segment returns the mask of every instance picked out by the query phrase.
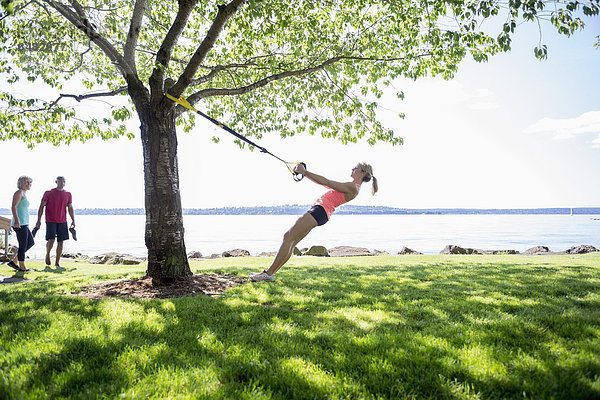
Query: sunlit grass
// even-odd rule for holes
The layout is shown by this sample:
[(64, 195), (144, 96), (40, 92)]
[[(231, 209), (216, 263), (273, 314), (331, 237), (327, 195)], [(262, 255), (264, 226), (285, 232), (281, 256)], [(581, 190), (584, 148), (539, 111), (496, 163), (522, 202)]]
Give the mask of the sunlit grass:
[[(30, 263), (29, 282), (0, 286), (0, 399), (100, 398), (153, 399), (243, 398), (264, 399), (316, 398), (471, 399), (600, 399), (600, 253), (576, 256), (389, 256), (342, 258), (294, 257), (277, 275), (276, 283), (249, 283), (238, 286), (215, 298), (201, 296), (161, 300), (106, 299), (90, 300), (69, 294), (92, 282), (144, 276), (145, 266), (106, 266), (66, 262), (62, 270), (46, 269), (43, 264)], [(225, 272), (242, 276), (267, 267), (269, 258), (232, 258), (191, 262), (193, 272)], [(12, 275), (11, 269), (0, 265), (1, 275)]]

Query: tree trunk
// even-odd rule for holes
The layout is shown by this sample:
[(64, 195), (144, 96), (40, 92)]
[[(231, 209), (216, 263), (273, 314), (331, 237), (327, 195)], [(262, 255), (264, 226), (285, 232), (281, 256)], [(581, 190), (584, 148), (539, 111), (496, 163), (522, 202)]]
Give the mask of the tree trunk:
[(160, 284), (174, 281), (175, 279), (192, 275), (187, 258), (184, 240), (184, 232), (179, 185), (177, 153), (177, 139), (173, 111), (160, 111), (149, 106), (149, 110), (138, 110), (141, 124), (141, 137), (143, 146), (144, 166), (146, 219), (145, 232), (145, 241), (148, 251), (148, 259), (147, 276), (152, 278), (153, 284)]

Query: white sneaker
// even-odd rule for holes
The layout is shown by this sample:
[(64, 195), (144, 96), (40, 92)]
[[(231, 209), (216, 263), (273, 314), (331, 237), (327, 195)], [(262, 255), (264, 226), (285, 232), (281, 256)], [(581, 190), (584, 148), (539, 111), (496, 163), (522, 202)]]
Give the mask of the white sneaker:
[(266, 270), (261, 271), (263, 272), (253, 272), (249, 274), (251, 276), (258, 275), (262, 273), (266, 273)]
[(261, 273), (253, 275), (250, 276), (250, 279), (255, 282), (262, 281), (274, 281), (274, 276), (270, 275), (267, 274), (266, 271), (261, 272)]

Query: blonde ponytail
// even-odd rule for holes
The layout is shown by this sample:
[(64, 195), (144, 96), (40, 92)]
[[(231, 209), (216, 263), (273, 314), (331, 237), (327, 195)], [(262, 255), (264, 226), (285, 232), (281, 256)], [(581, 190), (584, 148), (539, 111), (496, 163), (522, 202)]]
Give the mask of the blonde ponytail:
[(378, 182), (377, 180), (373, 175), (372, 180), (373, 178), (372, 185), (372, 195), (376, 195), (375, 194), (378, 190)]
[(377, 180), (373, 175), (373, 171), (372, 166), (366, 163), (359, 163), (359, 168), (360, 166), (361, 171), (365, 173), (365, 175), (363, 179), (363, 182), (369, 182), (372, 178), (372, 195), (376, 195), (375, 194), (378, 190), (378, 184)]

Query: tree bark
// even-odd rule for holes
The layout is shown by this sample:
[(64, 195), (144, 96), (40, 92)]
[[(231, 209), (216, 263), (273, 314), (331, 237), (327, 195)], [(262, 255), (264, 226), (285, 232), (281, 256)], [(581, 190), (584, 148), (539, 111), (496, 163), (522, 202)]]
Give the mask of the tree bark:
[(147, 104), (148, 108), (144, 110), (137, 109), (141, 124), (141, 136), (143, 148), (144, 165), (146, 222), (145, 229), (145, 241), (148, 252), (148, 258), (147, 277), (152, 278), (153, 284), (161, 284), (174, 281), (175, 279), (192, 275), (187, 258), (184, 240), (184, 232), (179, 185), (177, 153), (177, 140), (174, 114), (173, 109), (160, 110), (158, 105), (154, 106)]

